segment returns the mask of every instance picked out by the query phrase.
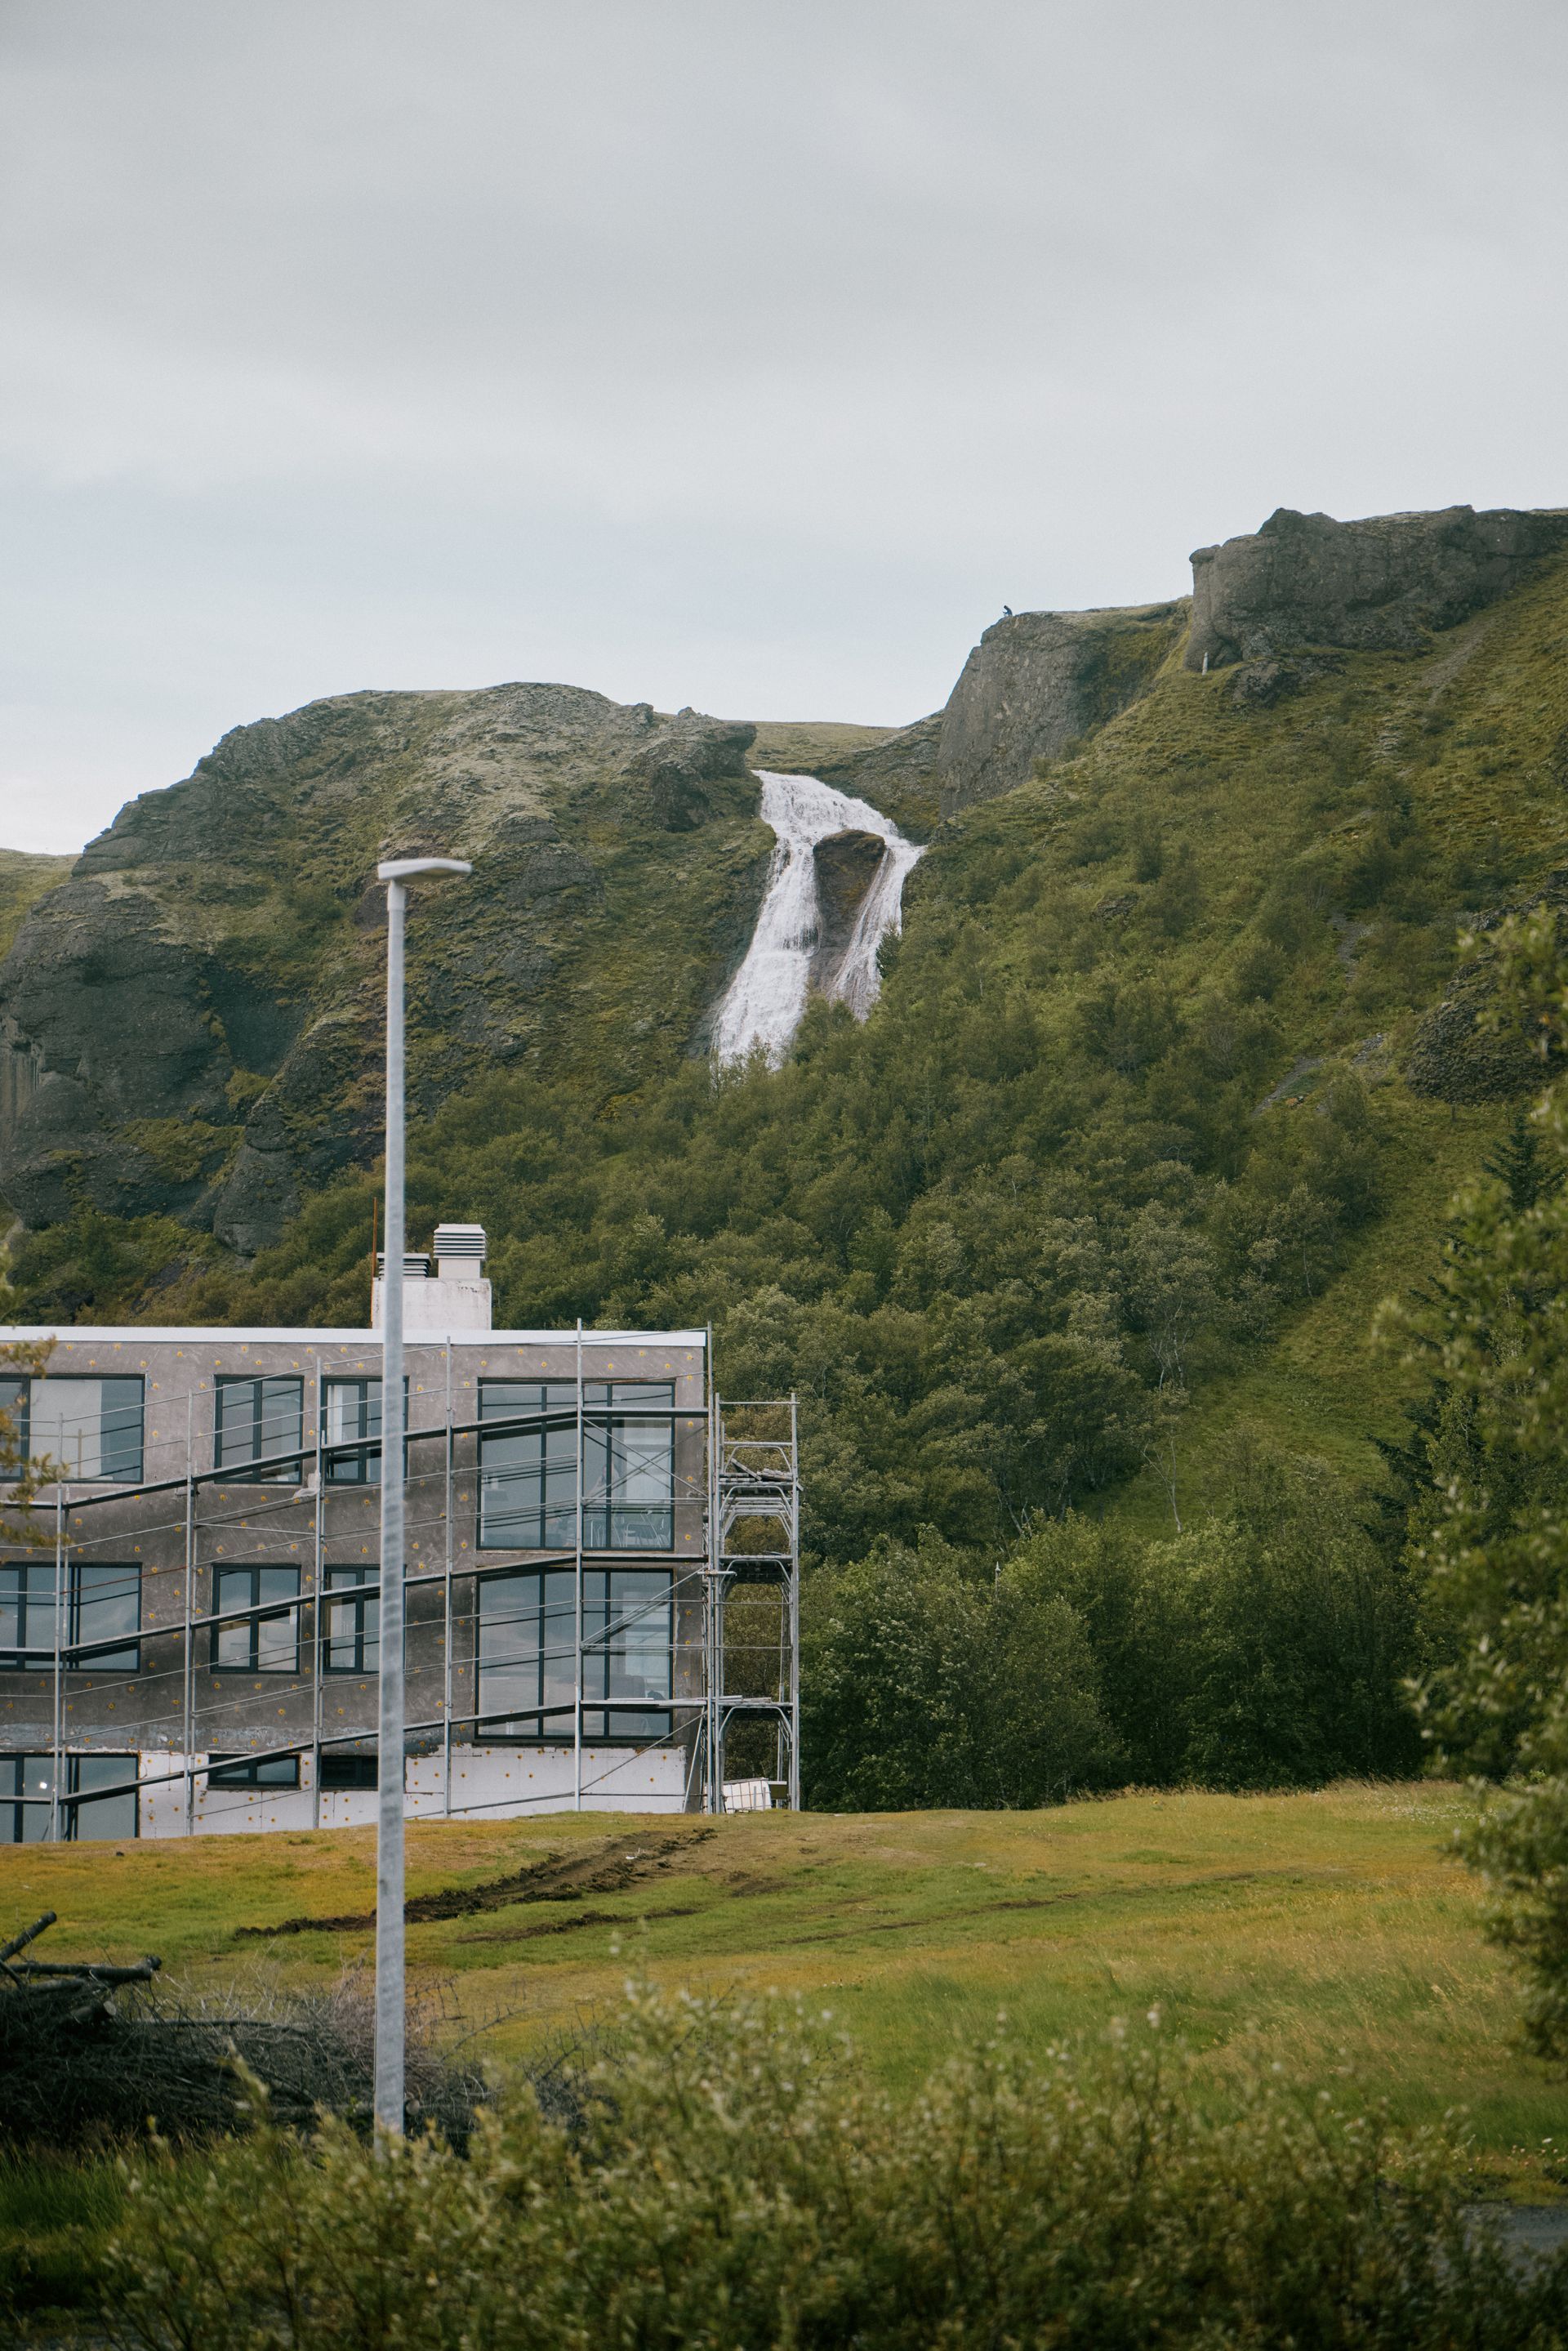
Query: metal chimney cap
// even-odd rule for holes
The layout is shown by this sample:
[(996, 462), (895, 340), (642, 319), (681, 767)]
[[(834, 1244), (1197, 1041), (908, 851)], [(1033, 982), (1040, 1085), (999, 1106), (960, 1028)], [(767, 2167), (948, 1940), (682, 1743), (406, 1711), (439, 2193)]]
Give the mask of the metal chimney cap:
[[(404, 1279), (428, 1279), (430, 1272), (430, 1259), (427, 1252), (405, 1252), (402, 1261)], [(379, 1277), (384, 1278), (386, 1270), (385, 1252), (377, 1252), (377, 1272)]]
[(439, 1225), (433, 1236), (432, 1251), (437, 1259), (468, 1259), (483, 1262), (487, 1253), (487, 1237), (483, 1227), (477, 1224), (452, 1224)]

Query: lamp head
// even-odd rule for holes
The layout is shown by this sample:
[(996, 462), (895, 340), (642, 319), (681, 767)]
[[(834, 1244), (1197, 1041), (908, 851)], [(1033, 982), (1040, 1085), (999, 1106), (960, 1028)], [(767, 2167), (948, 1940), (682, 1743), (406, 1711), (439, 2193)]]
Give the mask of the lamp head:
[(471, 862), (452, 858), (426, 857), (388, 861), (379, 863), (377, 870), (378, 879), (384, 882), (402, 881), (413, 876), (435, 872), (449, 872), (469, 876), (473, 869)]

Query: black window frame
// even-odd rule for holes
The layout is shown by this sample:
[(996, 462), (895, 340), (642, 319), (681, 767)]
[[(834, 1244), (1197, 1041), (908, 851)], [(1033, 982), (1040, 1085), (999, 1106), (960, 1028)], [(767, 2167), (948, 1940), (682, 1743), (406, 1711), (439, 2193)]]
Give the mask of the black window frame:
[[(67, 1565), (65, 1617), (60, 1654), (62, 1669), (75, 1673), (135, 1674), (140, 1671), (142, 1563), (72, 1560)], [(0, 1671), (34, 1672), (54, 1667), (55, 1561), (0, 1560), (0, 1608), (15, 1608), (19, 1643), (0, 1648)], [(111, 1578), (135, 1595), (135, 1630), (123, 1637), (94, 1635), (83, 1625), (88, 1611), (112, 1594), (85, 1590), (88, 1581)], [(36, 1629), (45, 1636), (30, 1639)]]
[[(480, 1550), (570, 1551), (576, 1547), (578, 1526), (576, 1382), (494, 1380), (479, 1382), (479, 1493), (475, 1545)], [(583, 1391), (582, 1546), (594, 1552), (666, 1554), (674, 1548), (674, 1381), (587, 1382)], [(661, 1499), (617, 1500), (617, 1489), (652, 1465), (659, 1476)], [(524, 1421), (529, 1425), (484, 1432), (485, 1420)], [(656, 1449), (663, 1458), (654, 1465), (647, 1457)]]
[[(213, 1469), (234, 1482), (299, 1482), (304, 1473), (304, 1379), (298, 1374), (244, 1372), (213, 1375)], [(276, 1400), (267, 1393), (292, 1389), (295, 1407), (294, 1426), (275, 1444), (267, 1437), (268, 1403)], [(231, 1440), (229, 1400), (248, 1386), (254, 1391), (248, 1414), (235, 1410)], [(228, 1458), (225, 1448), (232, 1440), (248, 1442), (251, 1450)], [(248, 1418), (248, 1433), (242, 1440), (241, 1426)], [(289, 1449), (290, 1436), (297, 1450)]]
[[(319, 1404), (324, 1482), (337, 1486), (379, 1486), (381, 1481), (381, 1378), (331, 1374), (323, 1378)], [(329, 1437), (330, 1400), (335, 1391), (358, 1389), (360, 1432), (356, 1437), (346, 1440)], [(404, 1420), (407, 1432), (409, 1382), (404, 1376)], [(405, 1476), (408, 1455), (405, 1433)]]
[[(70, 1641), (67, 1663), (70, 1670), (83, 1673), (137, 1674), (141, 1670), (142, 1564), (139, 1562), (95, 1562), (74, 1559), (69, 1562), (68, 1609)], [(123, 1578), (122, 1590), (135, 1593), (135, 1630), (125, 1637), (119, 1649), (103, 1644), (116, 1636), (94, 1636), (83, 1629), (84, 1614), (97, 1602), (100, 1604), (116, 1595), (109, 1591), (88, 1593), (82, 1589), (88, 1576)]]
[(337, 1751), (325, 1747), (321, 1752), (317, 1784), (323, 1792), (374, 1792), (379, 1791), (379, 1751), (370, 1753)]
[[(66, 1787), (59, 1799), (63, 1842), (109, 1842), (140, 1837), (140, 1754), (88, 1752), (65, 1754)], [(53, 1793), (26, 1799), (22, 1792), (28, 1763), (53, 1766), (52, 1752), (0, 1752), (0, 1823), (9, 1819), (10, 1835), (0, 1837), (0, 1844), (47, 1843), (47, 1823), (56, 1802)], [(104, 1830), (101, 1837), (81, 1835), (81, 1813), (97, 1803), (122, 1802), (127, 1796), (131, 1799), (130, 1825)], [(110, 1792), (82, 1786), (83, 1766), (121, 1766), (119, 1779), (109, 1781)], [(23, 1834), (28, 1813), (45, 1818), (45, 1827), (37, 1837), (29, 1839)]]
[[(323, 1673), (372, 1677), (379, 1673), (380, 1570), (379, 1563), (327, 1563), (319, 1603), (322, 1613), (321, 1646)], [(336, 1653), (345, 1647), (352, 1649), (355, 1662), (345, 1662)], [(337, 1629), (344, 1617), (352, 1619), (352, 1629), (346, 1634)], [(375, 1587), (369, 1593), (362, 1588), (368, 1584)]]
[[(296, 1562), (226, 1562), (213, 1568), (213, 1619), (211, 1629), (210, 1667), (213, 1672), (252, 1675), (298, 1676), (303, 1598), (300, 1570)], [(294, 1634), (290, 1664), (262, 1662), (262, 1626), (291, 1617)], [(248, 1625), (248, 1662), (219, 1655), (222, 1642), (242, 1621)], [(286, 1599), (262, 1598), (258, 1581), (263, 1574), (292, 1575), (295, 1590)], [(236, 1605), (224, 1594), (223, 1585), (242, 1576), (250, 1578), (249, 1598)]]
[(300, 1785), (300, 1755), (250, 1755), (236, 1753), (209, 1753), (206, 1778), (209, 1788), (245, 1788), (256, 1790), (297, 1790)]
[[(107, 1437), (112, 1444), (129, 1434), (131, 1425), (130, 1396), (119, 1406), (105, 1408), (102, 1391), (113, 1388), (134, 1391), (134, 1446), (116, 1454), (113, 1468), (94, 1472), (78, 1471), (65, 1456), (56, 1456), (67, 1484), (139, 1485), (143, 1479), (145, 1458), (146, 1382), (141, 1374), (78, 1374), (64, 1370), (51, 1374), (18, 1375), (0, 1381), (0, 1407), (13, 1416), (20, 1458), (31, 1458), (34, 1418), (33, 1389), (53, 1384), (95, 1384), (100, 1392), (98, 1446), (101, 1460)], [(128, 1416), (121, 1424), (109, 1427), (119, 1412)]]
[[(492, 1571), (476, 1579), (476, 1743), (558, 1744), (572, 1736), (576, 1708), (576, 1569), (563, 1566), (533, 1565)], [(668, 1566), (585, 1566), (583, 1609), (583, 1738), (597, 1745), (653, 1746), (667, 1740), (672, 1733), (674, 1708), (675, 1572)], [(642, 1604), (627, 1610), (626, 1581), (636, 1577), (662, 1585), (655, 1604), (664, 1615), (662, 1687), (635, 1695), (613, 1693), (618, 1662), (623, 1667), (630, 1644), (613, 1644), (608, 1636), (617, 1622), (627, 1632), (651, 1612)], [(504, 1709), (486, 1704), (485, 1678), (499, 1673), (525, 1675), (533, 1668), (537, 1701)], [(493, 1626), (534, 1625), (537, 1631), (532, 1643), (523, 1636), (514, 1654), (486, 1656), (486, 1620)], [(514, 1613), (503, 1616), (494, 1604), (510, 1588)], [(524, 1590), (531, 1583), (539, 1587), (536, 1600)]]
[[(0, 1605), (16, 1607), (17, 1646), (0, 1649), (0, 1671), (36, 1671), (53, 1665), (55, 1647), (54, 1625), (56, 1604), (55, 1561), (7, 1559), (0, 1562)], [(29, 1640), (30, 1620), (36, 1614), (48, 1628), (47, 1641), (35, 1644)], [(8, 1586), (12, 1576), (16, 1579), (13, 1596)]]

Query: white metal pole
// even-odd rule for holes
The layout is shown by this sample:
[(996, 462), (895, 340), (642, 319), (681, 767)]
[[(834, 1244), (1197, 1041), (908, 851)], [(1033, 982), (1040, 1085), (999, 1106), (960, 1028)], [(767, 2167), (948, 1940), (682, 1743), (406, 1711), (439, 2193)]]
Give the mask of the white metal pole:
[(470, 864), (452, 859), (413, 859), (382, 862), (377, 876), (387, 883), (388, 927), (385, 1163), (385, 1270), (382, 1286), (381, 1485), (379, 1627), (379, 1802), (374, 2084), (374, 2112), (377, 2126), (398, 2135), (404, 2129), (405, 2002), (404, 1839), (404, 1555), (405, 1405), (403, 1382), (403, 1265), (405, 1251), (404, 1131), (404, 880), (427, 872), (470, 872)]
[(403, 1744), (405, 1709), (403, 1620), (404, 1516), (403, 1466), (403, 1265), (405, 1250), (404, 1140), (404, 885), (395, 878), (387, 884), (388, 923), (384, 1256), (381, 1309), (382, 1322), (380, 1554), (379, 1619), (379, 1806), (374, 2108), (378, 2126), (399, 2134), (404, 2126), (405, 1988)]

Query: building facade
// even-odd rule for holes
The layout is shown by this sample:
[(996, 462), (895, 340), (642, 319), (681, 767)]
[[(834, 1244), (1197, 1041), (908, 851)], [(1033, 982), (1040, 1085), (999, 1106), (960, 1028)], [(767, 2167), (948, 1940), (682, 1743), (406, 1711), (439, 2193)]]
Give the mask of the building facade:
[[(482, 1817), (563, 1809), (701, 1811), (744, 1802), (798, 1802), (798, 1485), (794, 1401), (732, 1405), (715, 1395), (706, 1332), (493, 1331), (478, 1228), (440, 1228), (435, 1260), (406, 1259), (406, 1800), (409, 1815)], [(33, 1456), (60, 1473), (0, 1549), (0, 1841), (171, 1835), (368, 1823), (377, 1812), (381, 1365), (377, 1331), (92, 1328), (0, 1332), (0, 1345), (53, 1340), (43, 1374), (0, 1371), (0, 1396)]]

